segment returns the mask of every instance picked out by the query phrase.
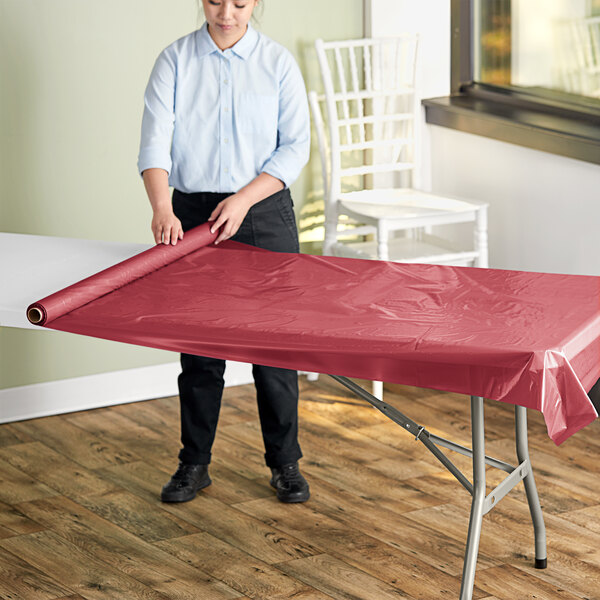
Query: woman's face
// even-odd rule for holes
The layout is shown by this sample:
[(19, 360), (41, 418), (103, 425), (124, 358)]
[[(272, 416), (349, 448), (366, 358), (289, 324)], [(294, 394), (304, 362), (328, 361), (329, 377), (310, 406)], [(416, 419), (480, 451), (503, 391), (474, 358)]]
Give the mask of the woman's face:
[(208, 24), (209, 32), (214, 41), (222, 50), (232, 46), (245, 34), (246, 30), (254, 9), (259, 0), (202, 0), (205, 17)]

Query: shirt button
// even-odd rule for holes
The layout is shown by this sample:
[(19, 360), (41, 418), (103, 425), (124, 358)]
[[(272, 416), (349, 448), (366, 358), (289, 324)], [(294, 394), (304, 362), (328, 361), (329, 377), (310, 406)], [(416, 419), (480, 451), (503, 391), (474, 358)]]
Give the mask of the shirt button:
[(229, 173), (229, 169), (226, 167), (225, 166), (224, 171), (225, 173)]
[(228, 78), (227, 80), (226, 78), (224, 81), (224, 85), (225, 83), (227, 85), (229, 82)]
[(225, 137), (224, 142), (226, 145), (229, 141), (229, 139), (227, 138), (226, 139)]
[(225, 113), (229, 112), (229, 108), (228, 107), (224, 107), (224, 112), (227, 112)]

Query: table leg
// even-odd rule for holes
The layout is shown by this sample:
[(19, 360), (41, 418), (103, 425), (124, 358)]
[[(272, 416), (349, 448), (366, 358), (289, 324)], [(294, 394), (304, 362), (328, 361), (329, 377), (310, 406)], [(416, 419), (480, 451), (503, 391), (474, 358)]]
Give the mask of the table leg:
[[(489, 511), (523, 479), (535, 532), (535, 568), (546, 568), (546, 537), (544, 521), (531, 467), (528, 450), (526, 408), (516, 406), (515, 420), (517, 452), (519, 463), (517, 467), (485, 455), (484, 405), (482, 397), (471, 396), (472, 449), (467, 448), (438, 436), (434, 435), (392, 406), (370, 394), (352, 381), (343, 376), (329, 375), (334, 379), (365, 400), (424, 444), (473, 496), (461, 586), (460, 600), (472, 600), (483, 517)], [(473, 482), (471, 483), (440, 449), (438, 445), (471, 457), (473, 462)], [(486, 496), (486, 464), (507, 472), (508, 476)]]
[(461, 586), (460, 600), (471, 600), (472, 597), (483, 516), (484, 503), (486, 496), (485, 451), (484, 419), (483, 397), (471, 396), (471, 403), (472, 439), (473, 461), (473, 496)]
[(529, 464), (529, 472), (524, 479), (524, 485), (534, 528), (535, 546), (535, 568), (541, 569), (546, 568), (547, 564), (546, 541), (546, 534), (545, 525), (529, 456), (528, 449), (527, 422), (527, 408), (520, 406), (515, 406), (515, 420), (517, 455), (520, 463), (527, 461)]

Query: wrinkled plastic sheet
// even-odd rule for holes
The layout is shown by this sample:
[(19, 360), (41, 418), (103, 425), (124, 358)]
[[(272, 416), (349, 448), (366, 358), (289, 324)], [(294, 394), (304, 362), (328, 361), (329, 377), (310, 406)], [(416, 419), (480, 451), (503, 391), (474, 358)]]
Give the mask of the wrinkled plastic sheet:
[(550, 437), (558, 444), (598, 417), (587, 393), (600, 376), (600, 277), (594, 277), (375, 261), (270, 252), (230, 241), (215, 246), (207, 224), (188, 231), (176, 246), (157, 246), (33, 304), (42, 320), (39, 324), (52, 329), (167, 350), (301, 370), (397, 383), (479, 396), (539, 410), (544, 416)]

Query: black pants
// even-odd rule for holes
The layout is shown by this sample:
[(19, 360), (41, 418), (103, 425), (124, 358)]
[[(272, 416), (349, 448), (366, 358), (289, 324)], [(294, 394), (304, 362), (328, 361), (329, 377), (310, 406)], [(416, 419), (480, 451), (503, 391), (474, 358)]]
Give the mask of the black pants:
[[(224, 382), (225, 360), (181, 354), (182, 371), (178, 379), (181, 414), (181, 439), (183, 447), (178, 456), (182, 462), (196, 464), (210, 464), (211, 450), (215, 436)], [(253, 365), (253, 374), (257, 395), (258, 408), (265, 450), (266, 464), (272, 468), (297, 461), (302, 455), (298, 441), (298, 380), (296, 371), (257, 365)], [(284, 189), (253, 206), (248, 213), (233, 240), (269, 250), (281, 252), (299, 252), (298, 238), (292, 200), (288, 189)], [(217, 204), (231, 194), (217, 193), (202, 193), (187, 194), (174, 189), (173, 198), (173, 208), (185, 231), (206, 222)]]

